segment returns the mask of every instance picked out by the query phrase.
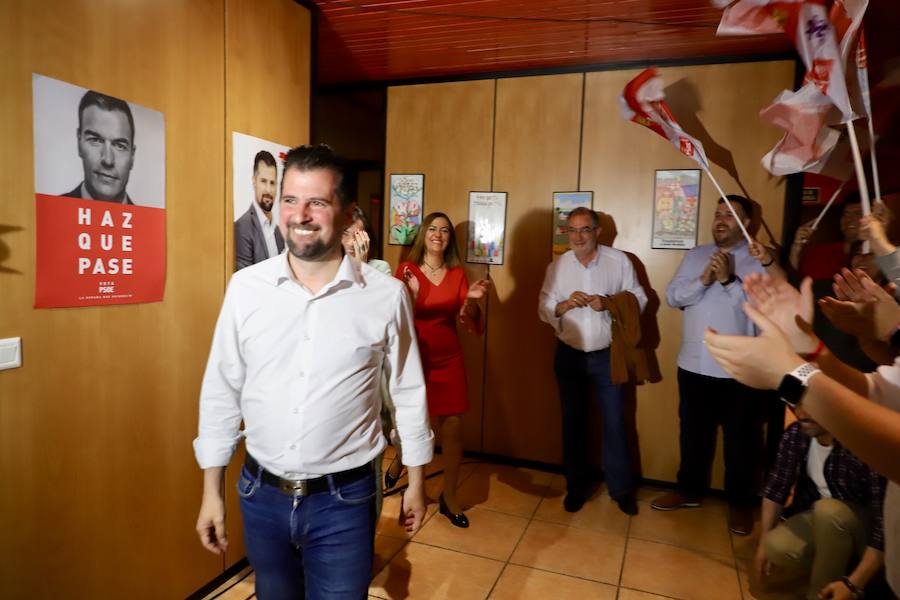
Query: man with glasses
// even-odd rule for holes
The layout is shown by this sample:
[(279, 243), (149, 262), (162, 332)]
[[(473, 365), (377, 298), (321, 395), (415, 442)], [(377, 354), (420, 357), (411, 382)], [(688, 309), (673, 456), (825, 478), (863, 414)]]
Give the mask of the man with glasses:
[(602, 462), (609, 493), (625, 514), (637, 514), (632, 471), (628, 453), (621, 389), (611, 381), (610, 350), (612, 335), (609, 297), (627, 291), (635, 296), (642, 312), (647, 302), (646, 294), (638, 282), (634, 269), (627, 255), (610, 247), (598, 245), (597, 238), (600, 228), (598, 215), (590, 209), (579, 206), (568, 215), (567, 228), (570, 249), (547, 268), (539, 300), (539, 317), (554, 328), (558, 341), (554, 364), (562, 410), (563, 458), (567, 487), (564, 509), (569, 512), (579, 511), (592, 492), (587, 437), (588, 405), (592, 386), (602, 414)]

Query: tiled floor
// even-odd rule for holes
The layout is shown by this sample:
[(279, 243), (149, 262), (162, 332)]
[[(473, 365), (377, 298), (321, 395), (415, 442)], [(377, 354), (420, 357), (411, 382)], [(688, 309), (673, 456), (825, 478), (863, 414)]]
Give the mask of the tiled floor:
[[(396, 494), (386, 497), (376, 536), (375, 574), (369, 590), (370, 598), (393, 599), (543, 599), (656, 600), (670, 598), (689, 600), (714, 600), (787, 599), (787, 595), (751, 595), (748, 574), (758, 537), (733, 536), (727, 529), (727, 507), (721, 500), (708, 499), (701, 508), (669, 512), (652, 511), (648, 503), (660, 491), (643, 487), (638, 494), (640, 514), (632, 518), (622, 514), (602, 489), (598, 490), (581, 511), (574, 514), (563, 511), (564, 479), (560, 476), (534, 470), (483, 463), (468, 462), (461, 469), (460, 499), (472, 524), (468, 530), (454, 528), (430, 503), (426, 523), (413, 537), (397, 525), (400, 498)], [(244, 600), (253, 597), (253, 575), (249, 568), (208, 597), (220, 600)], [(427, 482), (427, 492), (433, 503), (440, 493), (441, 475), (437, 475)], [(440, 470), (440, 455), (427, 471), (434, 474)]]

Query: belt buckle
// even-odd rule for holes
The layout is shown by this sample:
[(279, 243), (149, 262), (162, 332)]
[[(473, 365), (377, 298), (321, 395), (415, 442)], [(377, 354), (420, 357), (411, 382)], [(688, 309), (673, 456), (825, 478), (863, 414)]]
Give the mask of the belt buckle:
[(283, 480), (281, 482), (281, 490), (286, 493), (296, 496), (307, 496), (309, 492), (308, 489), (308, 480)]

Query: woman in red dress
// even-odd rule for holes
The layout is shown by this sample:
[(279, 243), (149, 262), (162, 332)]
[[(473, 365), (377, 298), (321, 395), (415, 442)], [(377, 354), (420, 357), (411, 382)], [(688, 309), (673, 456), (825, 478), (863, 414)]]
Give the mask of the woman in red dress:
[[(468, 410), (467, 386), (462, 349), (457, 333), (456, 324), (457, 319), (472, 332), (480, 335), (482, 328), (479, 300), (486, 297), (490, 284), (488, 279), (479, 280), (470, 286), (458, 254), (453, 224), (444, 213), (431, 213), (425, 217), (406, 261), (398, 266), (396, 276), (405, 282), (414, 301), (414, 320), (426, 383), (427, 398), (430, 416), (435, 419), (440, 434), (444, 464), (443, 490), (440, 499), (440, 511), (457, 527), (468, 527), (469, 523), (458, 502), (456, 488), (462, 453), (461, 415)], [(400, 474), (400, 462), (396, 457), (386, 473), (386, 488), (392, 488)]]

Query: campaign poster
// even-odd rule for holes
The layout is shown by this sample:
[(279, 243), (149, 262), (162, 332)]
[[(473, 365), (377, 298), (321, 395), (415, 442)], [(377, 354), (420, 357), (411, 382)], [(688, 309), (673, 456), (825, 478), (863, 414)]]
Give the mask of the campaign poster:
[(567, 221), (569, 213), (576, 208), (582, 207), (592, 210), (593, 198), (593, 192), (589, 191), (582, 192), (553, 192), (553, 243), (552, 254), (554, 258), (569, 250), (569, 241), (567, 231)]
[(390, 193), (389, 206), (389, 245), (411, 245), (415, 239), (422, 221), (424, 206), (424, 174), (391, 174), (389, 178)]
[(232, 170), (234, 237), (234, 269), (238, 270), (279, 254), (284, 250), (284, 241), (278, 225), (279, 219), (280, 193), (284, 162), (290, 147), (237, 132), (232, 132)]
[(696, 246), (699, 214), (700, 182), (701, 170), (656, 170), (655, 181), (652, 244), (652, 249), (690, 249)]
[(470, 263), (495, 264), (502, 265), (504, 261), (504, 247), (507, 192), (479, 192), (475, 191), (469, 193), (469, 223), (466, 261)]
[(32, 74), (35, 190), (36, 210), (36, 308), (75, 307), (156, 302), (163, 300), (166, 271), (165, 122), (162, 113), (116, 97), (37, 74)]

